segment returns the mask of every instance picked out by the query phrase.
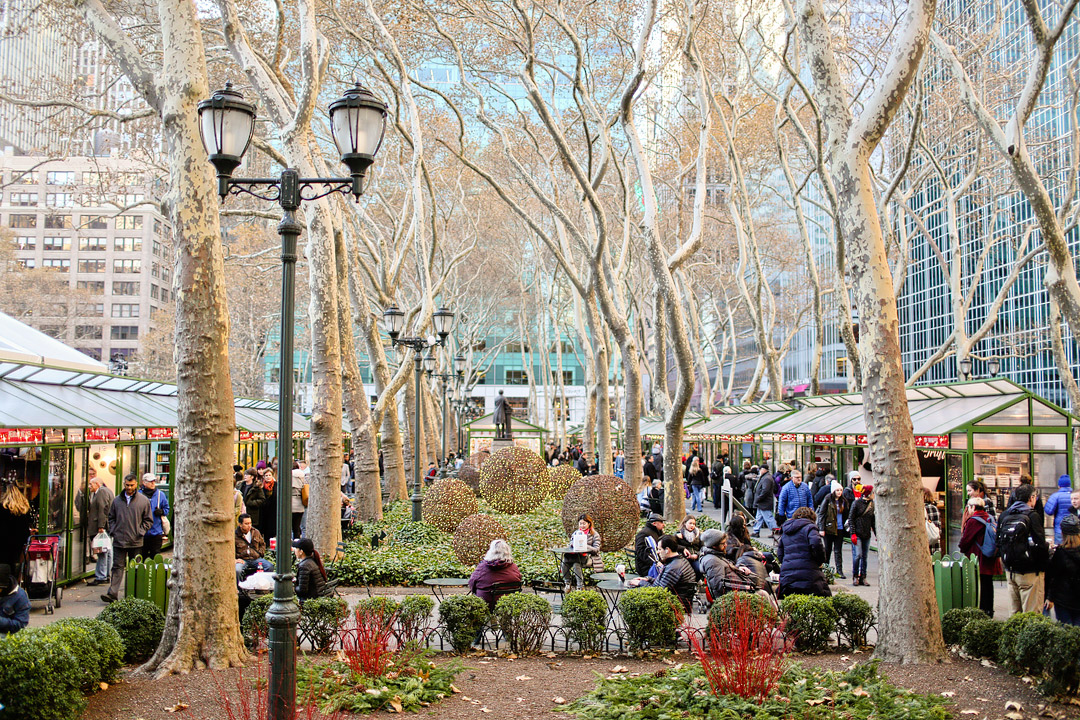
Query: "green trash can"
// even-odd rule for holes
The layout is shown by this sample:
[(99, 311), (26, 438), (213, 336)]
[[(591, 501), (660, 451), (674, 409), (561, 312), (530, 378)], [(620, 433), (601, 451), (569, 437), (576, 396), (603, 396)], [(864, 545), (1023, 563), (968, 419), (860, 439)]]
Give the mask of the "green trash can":
[(143, 560), (140, 556), (128, 561), (126, 568), (125, 585), (125, 597), (133, 597), (147, 600), (158, 606), (162, 611), (166, 613), (169, 597), (168, 578), (172, 565), (159, 553), (152, 559)]
[(935, 552), (932, 557), (935, 587), (940, 617), (950, 609), (965, 607), (977, 607), (979, 600), (979, 564), (976, 555), (965, 556), (959, 552), (951, 556)]

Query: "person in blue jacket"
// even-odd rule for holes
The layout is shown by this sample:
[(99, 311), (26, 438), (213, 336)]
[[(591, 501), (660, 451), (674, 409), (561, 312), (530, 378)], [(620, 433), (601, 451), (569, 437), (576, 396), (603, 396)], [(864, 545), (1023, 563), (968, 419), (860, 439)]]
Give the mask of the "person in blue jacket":
[(796, 469), (791, 473), (791, 482), (785, 484), (781, 490), (779, 497), (777, 512), (782, 518), (791, 518), (799, 507), (807, 507), (812, 509), (813, 497), (809, 487), (803, 483), (802, 473)]
[(1071, 501), (1072, 485), (1070, 477), (1066, 475), (1061, 475), (1058, 480), (1058, 490), (1047, 501), (1044, 508), (1045, 515), (1054, 517), (1054, 540), (1059, 546), (1062, 542), (1062, 533), (1061, 528), (1062, 520), (1073, 511)]
[(0, 635), (5, 635), (17, 632), (28, 625), (30, 610), (30, 602), (24, 589), (19, 585), (17, 576), (12, 572), (12, 568), (6, 564), (0, 564)]

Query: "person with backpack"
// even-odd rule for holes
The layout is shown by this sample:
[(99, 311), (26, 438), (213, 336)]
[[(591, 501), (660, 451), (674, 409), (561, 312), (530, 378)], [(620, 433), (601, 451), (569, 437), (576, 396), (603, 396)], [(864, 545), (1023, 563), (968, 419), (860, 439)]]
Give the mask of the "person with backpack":
[(1041, 526), (1042, 515), (1035, 510), (1039, 494), (1031, 484), (1021, 484), (1014, 492), (1015, 500), (999, 518), (996, 542), (998, 551), (1006, 571), (1011, 603), (1012, 613), (1042, 611), (1044, 596), (1044, 574), (1048, 563), (1049, 551)]
[(979, 606), (991, 619), (994, 614), (994, 591), (993, 578), (1003, 572), (996, 545), (997, 523), (986, 511), (984, 499), (972, 496), (968, 501), (964, 514), (966, 519), (963, 525), (959, 548), (965, 556), (974, 554), (978, 557), (980, 581)]

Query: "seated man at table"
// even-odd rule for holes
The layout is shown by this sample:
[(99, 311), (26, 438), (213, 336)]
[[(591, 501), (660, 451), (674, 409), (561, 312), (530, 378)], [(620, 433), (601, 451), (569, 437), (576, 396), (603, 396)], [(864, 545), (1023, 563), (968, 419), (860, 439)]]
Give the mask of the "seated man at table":
[(238, 583), (242, 581), (247, 574), (246, 570), (250, 566), (256, 571), (261, 570), (268, 571), (273, 570), (273, 565), (264, 557), (266, 550), (266, 544), (259, 530), (253, 527), (251, 515), (244, 513), (239, 516), (239, 523), (235, 532), (235, 568)]
[(470, 577), (468, 585), (470, 592), (486, 602), (492, 610), (500, 597), (492, 591), (495, 586), (501, 583), (516, 582), (520, 583), (522, 579), (522, 574), (512, 559), (511, 548), (505, 540), (496, 538), (489, 544), (489, 549)]
[(647, 576), (653, 565), (652, 547), (648, 540), (652, 539), (654, 545), (663, 535), (665, 523), (662, 516), (656, 513), (651, 513), (644, 524), (635, 537), (635, 574), (642, 576)]
[(631, 580), (629, 584), (634, 587), (646, 584), (654, 586), (667, 588), (677, 596), (686, 612), (691, 612), (693, 599), (696, 592), (697, 582), (697, 576), (689, 561), (680, 552), (680, 546), (675, 537), (670, 535), (664, 535), (658, 543), (658, 553), (664, 568), (656, 579), (641, 577)]

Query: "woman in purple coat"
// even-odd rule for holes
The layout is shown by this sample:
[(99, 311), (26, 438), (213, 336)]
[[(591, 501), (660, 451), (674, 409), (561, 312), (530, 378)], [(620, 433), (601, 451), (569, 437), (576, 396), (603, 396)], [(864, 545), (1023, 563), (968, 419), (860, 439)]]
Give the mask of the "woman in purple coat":
[(496, 584), (510, 582), (522, 582), (521, 572), (513, 561), (510, 546), (505, 540), (498, 538), (492, 541), (486, 554), (472, 574), (469, 580), (469, 591), (487, 602), (489, 607), (493, 609), (500, 596), (490, 591)]

